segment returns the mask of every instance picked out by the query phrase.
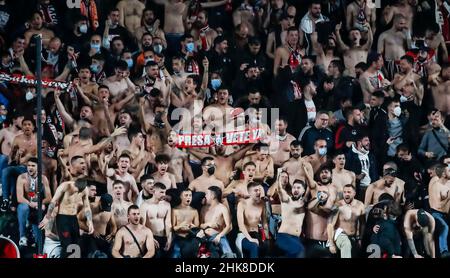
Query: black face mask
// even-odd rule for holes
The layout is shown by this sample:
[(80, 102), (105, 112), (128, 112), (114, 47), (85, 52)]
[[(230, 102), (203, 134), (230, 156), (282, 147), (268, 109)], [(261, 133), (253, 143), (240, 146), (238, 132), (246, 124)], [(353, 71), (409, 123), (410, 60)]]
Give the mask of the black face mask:
[(90, 202), (94, 202), (96, 198), (94, 197), (96, 196), (91, 197), (91, 196), (88, 197), (89, 201)]
[(215, 172), (215, 166), (212, 166), (208, 168), (207, 171), (209, 175), (213, 175)]

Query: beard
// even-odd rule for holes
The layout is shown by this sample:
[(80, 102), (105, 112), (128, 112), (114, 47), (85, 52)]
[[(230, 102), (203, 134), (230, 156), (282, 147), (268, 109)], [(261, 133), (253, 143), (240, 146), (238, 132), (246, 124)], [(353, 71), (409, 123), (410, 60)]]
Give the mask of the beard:
[(321, 179), (321, 184), (323, 185), (327, 185), (331, 183), (332, 179), (330, 178), (326, 179)]
[(296, 196), (293, 195), (292, 198), (293, 201), (297, 201), (301, 199), (303, 196), (302, 195)]

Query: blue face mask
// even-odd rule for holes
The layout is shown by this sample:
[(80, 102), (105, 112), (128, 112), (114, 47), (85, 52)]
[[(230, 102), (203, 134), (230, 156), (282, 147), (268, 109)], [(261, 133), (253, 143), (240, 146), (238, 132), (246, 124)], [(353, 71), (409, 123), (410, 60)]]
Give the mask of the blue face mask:
[(6, 115), (0, 115), (0, 123), (3, 123), (6, 119)]
[(99, 44), (97, 44), (91, 43), (90, 46), (92, 49), (95, 49), (96, 53), (100, 51), (100, 49), (101, 45)]
[(154, 46), (153, 44), (153, 49), (155, 53), (160, 54), (162, 51), (163, 50), (163, 46), (159, 44), (155, 44)]
[(126, 59), (127, 65), (128, 63), (128, 68), (131, 68), (133, 65), (134, 64), (133, 59)]
[(188, 43), (186, 45), (186, 51), (188, 52), (192, 52), (190, 53), (194, 52), (195, 44), (192, 42)]
[(99, 72), (99, 68), (100, 68), (98, 64), (92, 64), (90, 65), (90, 69), (93, 73), (97, 73)]
[(79, 26), (79, 29), (80, 33), (86, 34), (88, 30), (88, 26), (85, 24), (83, 24)]
[(221, 80), (219, 79), (212, 79), (211, 82), (211, 86), (213, 90), (217, 90), (221, 85)]
[(319, 148), (319, 150), (318, 151), (320, 156), (325, 156), (327, 153), (327, 148), (325, 147), (323, 148)]

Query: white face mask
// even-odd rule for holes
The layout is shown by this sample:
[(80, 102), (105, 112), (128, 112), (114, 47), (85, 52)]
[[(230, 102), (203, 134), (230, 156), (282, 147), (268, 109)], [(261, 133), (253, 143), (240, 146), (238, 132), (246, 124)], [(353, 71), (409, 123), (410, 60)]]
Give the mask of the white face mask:
[(401, 103), (408, 101), (408, 98), (402, 95), (401, 97), (400, 95), (400, 102), (403, 102)]
[(400, 107), (395, 107), (393, 112), (396, 117), (399, 117), (400, 116), (402, 111)]
[(31, 101), (34, 97), (34, 95), (31, 91), (27, 91), (25, 95), (25, 97), (27, 101)]

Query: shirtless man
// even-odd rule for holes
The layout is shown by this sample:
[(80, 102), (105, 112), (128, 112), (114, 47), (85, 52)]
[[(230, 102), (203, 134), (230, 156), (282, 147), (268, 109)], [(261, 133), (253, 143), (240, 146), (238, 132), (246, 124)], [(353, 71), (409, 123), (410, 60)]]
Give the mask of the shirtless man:
[(63, 182), (57, 189), (48, 207), (47, 213), (40, 223), (39, 228), (43, 229), (51, 221), (50, 227), (55, 220), (53, 213), (55, 206), (58, 206), (58, 211), (56, 217), (56, 224), (59, 238), (61, 243), (62, 249), (61, 257), (64, 258), (67, 256), (67, 247), (72, 244), (77, 244), (80, 236), (79, 231), (79, 226), (77, 216), (79, 207), (83, 206), (88, 230), (88, 234), (93, 234), (94, 230), (92, 219), (92, 212), (89, 204), (87, 182), (85, 178), (81, 178), (74, 181)]
[(113, 184), (113, 193), (112, 195), (114, 199), (112, 204), (112, 208), (114, 215), (116, 225), (119, 230), (120, 228), (128, 223), (127, 215), (127, 211), (130, 206), (133, 205), (132, 203), (124, 200), (125, 188), (123, 182), (119, 180), (115, 180)]
[(134, 202), (139, 194), (138, 188), (135, 179), (128, 171), (131, 165), (131, 160), (130, 156), (128, 152), (122, 152), (118, 159), (117, 165), (119, 165), (117, 169), (108, 168), (106, 172), (107, 180), (107, 192), (111, 194), (113, 193), (113, 182), (117, 180), (121, 180), (125, 187), (125, 193), (124, 197), (125, 201)]
[(337, 192), (337, 199), (340, 200), (343, 198), (343, 194), (344, 186), (348, 184), (350, 184), (354, 186), (356, 186), (355, 182), (356, 182), (356, 174), (348, 170), (344, 169), (346, 159), (344, 154), (341, 152), (336, 152), (333, 158), (334, 167), (332, 171), (332, 179), (333, 183), (336, 188)]
[[(19, 226), (19, 234), (20, 238), (19, 242), (19, 246), (27, 246), (26, 225), (31, 211), (35, 215), (37, 215), (38, 203), (38, 196), (40, 193), (42, 199), (43, 209), (45, 211), (45, 206), (49, 204), (51, 200), (51, 193), (48, 181), (44, 175), (42, 178), (42, 187), (38, 194), (37, 171), (38, 159), (32, 156), (27, 163), (27, 173), (21, 174), (17, 180), (17, 200), (18, 202), (17, 215)], [(31, 223), (33, 235), (36, 240), (39, 238), (40, 234), (38, 230), (38, 221), (36, 218), (36, 223)]]
[(364, 24), (369, 23), (373, 34), (376, 30), (376, 11), (375, 6), (372, 1), (362, 0), (355, 0), (348, 5), (346, 9), (346, 26), (347, 30), (352, 30), (350, 29), (356, 28), (360, 30), (360, 32), (367, 32), (368, 30)]
[(169, 164), (169, 171), (175, 175), (175, 181), (178, 187), (184, 185), (184, 181), (193, 182), (194, 178), (190, 164), (189, 165), (188, 154), (184, 152), (177, 148), (177, 133), (173, 130), (169, 132), (167, 140), (167, 144), (163, 148), (163, 154), (167, 155), (170, 159)]
[(423, 239), (423, 246), (427, 255), (432, 258), (435, 258), (435, 244), (434, 240), (435, 222), (433, 216), (429, 213), (422, 209), (413, 209), (409, 210), (405, 213), (403, 226), (408, 244), (410, 250), (414, 258), (423, 258), (423, 256), (419, 254), (415, 247), (414, 236), (420, 234)]
[(377, 181), (369, 185), (365, 194), (364, 205), (368, 207), (378, 203), (378, 199), (382, 193), (387, 193), (393, 197), (395, 201), (398, 205), (404, 205), (405, 199), (405, 191), (404, 193), (405, 182), (402, 180), (396, 177), (397, 173), (397, 167), (395, 163), (391, 162), (388, 162), (383, 165), (383, 177)]
[(405, 17), (406, 23), (409, 29), (410, 30), (411, 30), (415, 11), (409, 2), (409, 0), (397, 0), (397, 4), (396, 2), (395, 5), (388, 5), (384, 8), (381, 19), (381, 23), (384, 25), (388, 25), (391, 21), (393, 18), (395, 21), (395, 16), (400, 14), (401, 15)]
[(309, 156), (305, 157), (304, 156), (304, 160), (310, 163), (313, 169), (313, 172), (316, 173), (321, 166), (327, 162), (327, 141), (323, 139), (317, 139), (314, 144), (314, 147), (315, 153)]
[(16, 136), (22, 133), (22, 124), (23, 116), (16, 113), (12, 115), (12, 122), (9, 127), (0, 130), (0, 148), (1, 153), (0, 158), (0, 172), (8, 166), (8, 159), (10, 154), (13, 141)]
[(135, 36), (139, 41), (143, 39), (143, 35), (147, 33), (151, 35), (153, 37), (157, 37), (161, 39), (163, 48), (167, 48), (167, 44), (164, 32), (160, 27), (160, 20), (156, 18), (154, 11), (154, 10), (145, 8), (147, 9), (143, 9), (142, 23), (141, 27), (137, 28), (135, 32), (134, 33)]
[(354, 185), (350, 184), (346, 184), (343, 188), (343, 199), (338, 201), (337, 204), (339, 208), (335, 215), (333, 215), (331, 222), (327, 225), (328, 240), (330, 244), (329, 248), (331, 253), (336, 254), (338, 248), (340, 251), (340, 258), (352, 258), (353, 246), (357, 245), (361, 235), (362, 237), (365, 209), (364, 204), (360, 201), (355, 199), (356, 191)]
[(361, 62), (366, 62), (368, 52), (372, 46), (373, 38), (373, 33), (369, 23), (366, 22), (363, 27), (368, 29), (368, 37), (364, 45), (360, 45), (361, 37), (361, 33), (359, 29), (354, 28), (350, 29), (348, 37), (350, 42), (350, 46), (346, 45), (343, 41), (340, 34), (341, 24), (337, 24), (335, 28), (336, 42), (338, 47), (343, 55), (344, 62), (346, 70), (345, 74), (352, 77), (356, 77), (355, 69), (355, 65)]
[(450, 114), (450, 64), (447, 63), (442, 65), (440, 76), (436, 78), (436, 82), (430, 83), (434, 102), (434, 107), (446, 115)]
[(391, 82), (386, 78), (384, 76), (381, 70), (383, 69), (384, 63), (383, 57), (381, 54), (372, 52), (368, 54), (367, 60), (367, 64), (368, 68), (360, 75), (359, 80), (363, 94), (363, 100), (366, 105), (369, 105), (370, 101), (372, 95), (375, 91), (383, 89), (387, 89)]
[(432, 23), (427, 29), (425, 35), (425, 39), (426, 45), (435, 51), (435, 57), (437, 61), (446, 62), (448, 62), (448, 57), (449, 57), (447, 48), (445, 40), (441, 32), (438, 23), (434, 24)]
[(85, 95), (94, 100), (97, 95), (98, 97), (98, 89), (99, 85), (95, 82), (91, 82), (92, 75), (91, 71), (89, 67), (90, 66), (80, 66), (79, 68), (78, 77), (80, 81), (80, 86), (82, 90)]
[(266, 184), (272, 180), (274, 176), (274, 163), (272, 158), (269, 153), (269, 146), (264, 143), (257, 143), (253, 148), (256, 152), (256, 153), (247, 157), (243, 159), (243, 163), (250, 161), (255, 162), (256, 168), (254, 179), (259, 180)]
[(155, 183), (153, 186), (153, 193), (152, 197), (144, 202), (140, 208), (142, 213), (143, 222), (142, 224), (150, 229), (154, 235), (156, 252), (155, 258), (163, 258), (168, 256), (168, 252), (171, 247), (172, 241), (172, 237), (171, 208), (169, 203), (165, 201), (166, 193), (166, 186), (161, 183)]
[(120, 25), (126, 27), (130, 33), (134, 34), (141, 24), (141, 20), (143, 12), (145, 8), (144, 4), (138, 0), (122, 0), (115, 6), (119, 9), (120, 17)]
[(401, 91), (405, 86), (409, 86), (411, 81), (415, 83), (414, 85), (416, 89), (415, 92), (415, 97), (420, 105), (421, 105), (424, 93), (424, 89), (422, 83), (422, 79), (420, 75), (414, 72), (414, 58), (407, 55), (405, 55), (400, 58), (400, 62), (399, 67), (400, 72), (395, 74), (392, 83), (396, 90)]
[(251, 0), (244, 0), (240, 7), (235, 10), (232, 15), (233, 19), (233, 24), (235, 27), (241, 25), (246, 25), (249, 30), (249, 35), (251, 36), (255, 35), (255, 31), (259, 27), (255, 24), (262, 22), (261, 13), (263, 10), (263, 8), (254, 6)]
[(111, 97), (113, 98), (120, 98), (121, 95), (129, 90), (135, 92), (135, 86), (129, 78), (130, 71), (129, 73), (128, 65), (126, 61), (121, 60), (116, 63), (114, 70), (115, 74), (111, 76), (104, 80), (103, 85), (105, 85), (109, 88)]
[[(103, 194), (100, 198), (99, 205), (91, 205), (91, 209), (93, 216), (92, 220), (94, 227), (94, 233), (91, 235), (83, 235), (82, 240), (86, 247), (85, 254), (88, 256), (92, 255), (94, 252), (98, 250), (106, 254), (110, 257), (110, 250), (111, 244), (117, 231), (117, 227), (115, 221), (114, 214), (111, 210), (112, 205), (113, 201), (113, 197), (109, 194)], [(89, 230), (85, 223), (85, 218), (81, 211), (78, 215), (78, 219), (81, 229), (86, 232)]]
[(193, 258), (197, 256), (198, 246), (200, 245), (198, 237), (205, 236), (202, 230), (198, 231), (199, 225), (199, 212), (190, 206), (192, 199), (192, 193), (188, 188), (180, 192), (181, 204), (172, 210), (172, 220), (173, 230), (175, 234), (174, 241), (174, 251), (173, 258)]
[(15, 136), (12, 143), (11, 150), (9, 158), (9, 162), (14, 164), (3, 169), (2, 174), (2, 192), (3, 200), (1, 208), (1, 211), (5, 211), (9, 210), (10, 204), (10, 194), (12, 197), (13, 204), (12, 209), (16, 208), (15, 207), (16, 193), (15, 195), (17, 177), (21, 174), (26, 172), (26, 164), (29, 158), (37, 156), (36, 135), (34, 132), (35, 126), (35, 120), (27, 117), (22, 120), (22, 133)]
[(278, 230), (276, 241), (276, 246), (283, 251), (285, 257), (290, 258), (300, 258), (304, 257), (304, 247), (300, 240), (302, 232), (304, 216), (305, 216), (305, 203), (304, 198), (306, 191), (306, 185), (303, 181), (295, 180), (292, 186), (291, 193), (289, 194), (279, 181), (278, 184), (278, 193), (281, 203), (281, 214), (282, 220), (280, 228)]
[(201, 43), (201, 48), (203, 51), (207, 51), (213, 46), (213, 42), (214, 40), (218, 35), (216, 31), (209, 26), (208, 21), (208, 15), (207, 11), (203, 10), (202, 10), (198, 12), (196, 20), (193, 25), (193, 27), (191, 31), (191, 35), (193, 36), (195, 41), (200, 41)]
[(254, 162), (250, 161), (246, 163), (245, 163), (242, 168), (243, 177), (245, 177), (241, 180), (233, 180), (226, 188), (223, 193), (223, 196), (226, 197), (233, 192), (237, 198), (236, 205), (240, 199), (246, 199), (250, 196), (249, 195), (247, 191), (247, 185), (251, 182), (253, 182), (256, 170), (256, 165)]
[(155, 178), (155, 183), (157, 182), (161, 183), (165, 185), (167, 189), (177, 189), (177, 183), (176, 185), (175, 175), (169, 172), (168, 171), (169, 164), (171, 159), (170, 157), (164, 154), (160, 154), (155, 157), (155, 160), (157, 171), (151, 175)]
[(223, 256), (228, 257), (232, 256), (232, 251), (226, 236), (232, 229), (231, 215), (227, 207), (221, 203), (222, 197), (222, 189), (217, 186), (213, 185), (206, 190), (206, 205), (202, 207), (200, 217), (200, 228), (203, 229), (208, 241), (220, 246), (220, 251)]
[(377, 52), (383, 54), (387, 71), (388, 73), (388, 78), (392, 78), (398, 70), (396, 64), (400, 59), (406, 52), (406, 50), (411, 48), (411, 39), (410, 29), (408, 29), (407, 21), (404, 15), (400, 14), (396, 14), (393, 20), (393, 24), (392, 28), (382, 33), (381, 34), (378, 39)]
[(244, 237), (242, 240), (242, 247), (243, 257), (248, 258), (259, 258), (259, 254), (263, 243), (263, 238), (266, 238), (266, 235), (262, 235), (260, 231), (264, 232), (268, 230), (268, 226), (264, 202), (262, 198), (263, 192), (261, 184), (256, 182), (251, 182), (246, 186), (250, 197), (238, 203), (237, 210), (237, 220), (240, 233), (238, 235), (238, 239)]
[(115, 258), (152, 258), (155, 253), (155, 247), (153, 235), (151, 230), (140, 223), (140, 210), (136, 205), (132, 205), (127, 209), (128, 220), (128, 224), (119, 229), (115, 237), (114, 245), (112, 251), (112, 256)]
[(29, 46), (32, 36), (38, 34), (42, 35), (42, 43), (44, 48), (47, 48), (51, 39), (55, 37), (54, 32), (47, 28), (43, 27), (43, 19), (42, 15), (39, 11), (35, 11), (32, 15), (29, 22), (30, 26), (30, 29), (26, 31), (24, 35), (25, 39), (26, 46)]
[(299, 66), (302, 58), (305, 54), (299, 43), (299, 35), (297, 27), (289, 27), (287, 30), (286, 40), (284, 45), (277, 48), (275, 52), (274, 65), (273, 71), (274, 75), (277, 75), (280, 68), (283, 68), (288, 65), (290, 66), (292, 71)]
[(429, 201), (432, 215), (440, 232), (438, 236), (439, 238), (439, 247), (440, 257), (448, 257), (449, 255), (447, 242), (448, 234), (448, 228), (449, 226), (447, 220), (449, 210), (450, 198), (450, 185), (449, 183), (450, 171), (449, 167), (443, 164), (439, 164), (435, 169), (437, 177), (440, 179), (435, 182), (429, 184)]
[[(202, 175), (192, 181), (189, 185), (189, 189), (193, 191), (193, 203), (194, 203), (193, 207), (197, 208), (201, 208), (201, 202), (207, 191), (210, 186), (217, 186), (222, 192), (225, 188), (223, 182), (216, 178), (214, 174), (215, 174), (216, 167), (214, 161), (214, 157), (206, 157), (201, 160)], [(195, 193), (200, 193), (196, 199)], [(223, 200), (219, 200), (220, 203)]]
[(283, 118), (275, 120), (275, 131), (272, 135), (270, 139), (270, 154), (273, 159), (275, 167), (280, 167), (283, 163), (289, 159), (290, 149), (290, 145), (296, 138), (290, 134), (286, 132), (288, 125), (287, 120)]
[(331, 176), (332, 169), (327, 166), (323, 166), (318, 171), (319, 181), (314, 181), (312, 171), (307, 169), (305, 165), (303, 165), (303, 169), (306, 174), (308, 188), (311, 198), (307, 206), (308, 209), (305, 216), (307, 227), (305, 231), (306, 240), (306, 257), (326, 257), (330, 255), (326, 244), (328, 239), (327, 230), (328, 219), (332, 212), (336, 197), (336, 189), (332, 183)]
[[(207, 125), (205, 129), (208, 130), (214, 128), (216, 132), (230, 131), (229, 128), (230, 128), (231, 120), (230, 114), (234, 109), (229, 103), (229, 99), (230, 93), (227, 87), (221, 86), (218, 90), (216, 94), (216, 102), (205, 107), (203, 111), (203, 118), (206, 124)], [(232, 128), (234, 129), (234, 125)]]
[(291, 180), (300, 179), (298, 180), (306, 181), (306, 174), (303, 169), (306, 168), (313, 172), (313, 168), (312, 168), (311, 164), (301, 157), (302, 147), (299, 141), (295, 140), (290, 143), (290, 153), (291, 157), (287, 161), (282, 164), (282, 169), (287, 171)]
[(135, 204), (141, 208), (141, 206), (145, 201), (150, 199), (153, 195), (154, 189), (153, 187), (155, 183), (154, 179), (151, 175), (147, 174), (145, 174), (141, 176), (140, 181), (140, 187), (142, 187), (142, 189), (139, 193), (138, 197), (135, 202)]
[(209, 156), (213, 157), (217, 168), (215, 172), (216, 173), (215, 177), (223, 182), (225, 188), (230, 182), (230, 177), (234, 168), (235, 163), (244, 157), (245, 153), (251, 148), (252, 148), (253, 144), (250, 144), (229, 155), (225, 155), (226, 149), (224, 145), (216, 145), (215, 150), (216, 154), (214, 155), (201, 152), (193, 149), (189, 149), (188, 151), (195, 156), (200, 159)]
[[(141, 174), (142, 170), (144, 169), (148, 161), (153, 158), (152, 154), (146, 151), (145, 144), (145, 138), (143, 133), (139, 130), (135, 129), (132, 129), (128, 131), (128, 136), (131, 143), (127, 151), (130, 157), (131, 161), (129, 171), (137, 181)], [(124, 153), (125, 151), (121, 152)]]
[[(145, 63), (145, 75), (141, 78), (140, 78), (135, 81), (136, 85), (140, 87), (144, 91), (148, 94), (151, 94), (153, 88), (157, 88), (160, 92), (160, 96), (159, 96), (161, 104), (168, 105), (169, 103), (169, 94), (171, 86), (172, 80), (169, 73), (165, 67), (161, 69), (157, 62), (153, 61), (149, 61)], [(146, 116), (145, 119), (147, 120), (148, 109), (145, 109)], [(164, 79), (161, 78), (161, 70), (163, 71)]]

